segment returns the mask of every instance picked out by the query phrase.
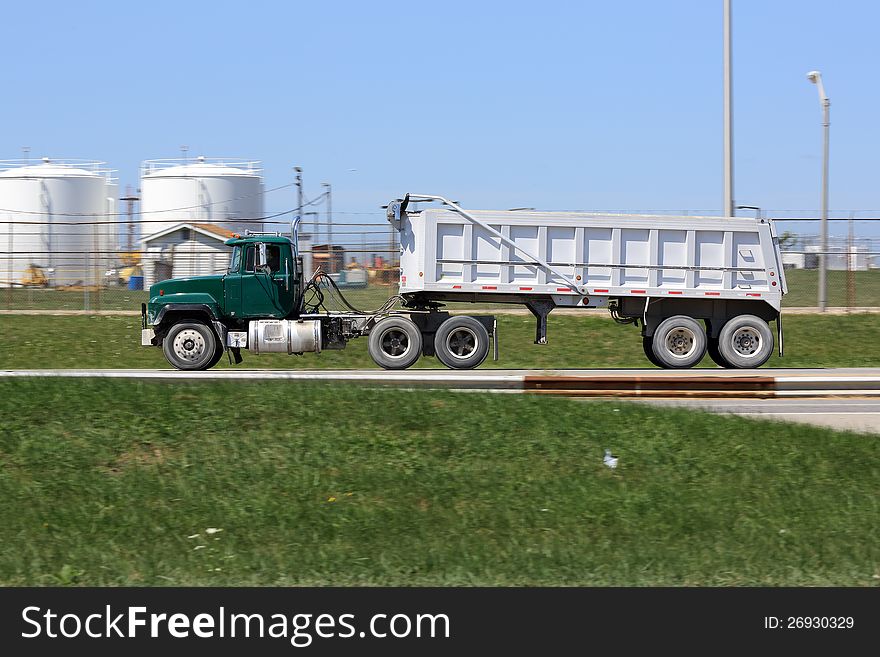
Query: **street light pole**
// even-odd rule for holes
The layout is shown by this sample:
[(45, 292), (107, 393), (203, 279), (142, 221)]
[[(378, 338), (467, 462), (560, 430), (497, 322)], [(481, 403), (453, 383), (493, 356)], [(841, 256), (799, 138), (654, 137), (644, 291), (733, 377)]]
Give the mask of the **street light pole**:
[(723, 172), (724, 184), (724, 194), (722, 215), (730, 217), (735, 216), (734, 199), (733, 152), (732, 107), (732, 87), (731, 0), (724, 0), (723, 41), (723, 89), (724, 155), (724, 168)]
[(812, 71), (807, 74), (808, 79), (817, 86), (823, 113), (823, 142), (822, 199), (821, 231), (818, 280), (818, 305), (820, 312), (825, 312), (827, 304), (827, 262), (828, 240), (828, 196), (829, 174), (829, 146), (830, 124), (830, 101), (825, 92), (820, 71)]

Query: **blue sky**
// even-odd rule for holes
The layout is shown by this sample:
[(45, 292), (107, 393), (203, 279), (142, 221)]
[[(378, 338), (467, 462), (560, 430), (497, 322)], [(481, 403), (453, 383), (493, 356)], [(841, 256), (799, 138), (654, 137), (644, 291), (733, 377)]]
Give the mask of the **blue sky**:
[[(5, 64), (0, 69), (0, 158), (21, 158), (21, 146), (31, 146), (31, 155), (104, 159), (119, 171), (121, 185), (137, 183), (137, 167), (142, 159), (178, 157), (183, 143), (192, 155), (247, 157), (264, 161), (267, 188), (289, 182), (294, 164), (303, 166), (307, 195), (318, 195), (322, 180), (333, 183), (335, 211), (366, 212), (407, 191), (447, 195), (470, 207), (534, 206), (547, 209), (718, 210), (722, 203), (722, 0), (535, 2), (264, 2), (91, 2), (4, 2), (0, 34)], [(880, 209), (878, 174), (880, 84), (878, 80), (880, 3), (857, 1), (734, 0), (734, 101), (737, 202), (772, 209), (818, 209), (822, 138), (818, 95), (804, 73), (820, 68), (832, 103), (831, 209)], [(295, 195), (290, 188), (267, 198), (267, 212), (293, 206)]]

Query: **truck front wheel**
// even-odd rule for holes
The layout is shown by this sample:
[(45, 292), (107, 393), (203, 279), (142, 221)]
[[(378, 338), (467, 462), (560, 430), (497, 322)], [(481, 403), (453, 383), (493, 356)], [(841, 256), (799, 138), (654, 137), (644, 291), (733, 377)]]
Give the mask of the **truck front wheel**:
[(172, 326), (163, 340), (163, 352), (168, 362), (174, 367), (181, 370), (202, 370), (207, 369), (216, 363), (220, 358), (215, 359), (218, 350), (216, 337), (212, 329), (203, 323), (194, 321), (178, 323)]

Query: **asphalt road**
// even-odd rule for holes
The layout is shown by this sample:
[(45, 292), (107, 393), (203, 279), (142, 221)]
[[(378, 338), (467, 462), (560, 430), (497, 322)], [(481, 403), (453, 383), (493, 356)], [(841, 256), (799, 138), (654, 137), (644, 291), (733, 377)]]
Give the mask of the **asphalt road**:
[(646, 403), (659, 406), (674, 406), (700, 409), (720, 413), (779, 420), (809, 424), (841, 430), (847, 430), (869, 433), (880, 434), (880, 399), (851, 399), (822, 398), (816, 399), (639, 399), (637, 403)]

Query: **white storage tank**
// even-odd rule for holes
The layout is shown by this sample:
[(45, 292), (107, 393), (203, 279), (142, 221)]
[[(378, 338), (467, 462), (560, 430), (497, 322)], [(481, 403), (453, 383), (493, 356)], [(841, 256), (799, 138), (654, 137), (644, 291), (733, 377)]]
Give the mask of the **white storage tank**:
[(183, 223), (197, 223), (210, 224), (236, 232), (262, 229), (259, 220), (263, 215), (263, 184), (260, 163), (256, 161), (198, 157), (194, 160), (146, 160), (141, 167), (141, 218), (140, 235), (142, 239)]
[(105, 163), (91, 160), (52, 160), (44, 157), (41, 163), (19, 160), (0, 161), (0, 254), (0, 287), (34, 284), (34, 268), (44, 276), (44, 284), (53, 287), (84, 285), (89, 286), (101, 285), (106, 264), (114, 259), (115, 235), (115, 200), (118, 185)]

